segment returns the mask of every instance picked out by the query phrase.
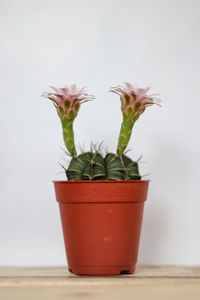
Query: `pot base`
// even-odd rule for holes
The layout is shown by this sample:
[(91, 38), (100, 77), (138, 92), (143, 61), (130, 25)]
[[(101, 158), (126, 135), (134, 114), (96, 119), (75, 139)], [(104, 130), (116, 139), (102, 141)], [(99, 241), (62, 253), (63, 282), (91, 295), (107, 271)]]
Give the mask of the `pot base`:
[(136, 271), (135, 270), (136, 265), (121, 265), (117, 266), (72, 266), (68, 268), (69, 272), (73, 273), (77, 275), (94, 276), (108, 276), (117, 275), (128, 274), (132, 274)]

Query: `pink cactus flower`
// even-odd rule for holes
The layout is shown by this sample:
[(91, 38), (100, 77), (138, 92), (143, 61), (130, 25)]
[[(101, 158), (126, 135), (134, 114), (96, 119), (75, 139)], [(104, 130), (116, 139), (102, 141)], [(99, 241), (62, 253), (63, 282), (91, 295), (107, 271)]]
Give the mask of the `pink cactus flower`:
[(159, 94), (154, 94), (148, 95), (147, 92), (149, 91), (150, 87), (144, 88), (145, 89), (139, 88), (135, 85), (131, 85), (130, 83), (124, 83), (124, 86), (119, 85), (116, 87), (111, 87), (110, 91), (119, 95), (121, 100), (122, 107), (121, 107), (123, 114), (132, 119), (138, 119), (140, 115), (144, 112), (145, 108), (154, 104), (155, 104), (159, 105), (160, 99), (156, 97)]
[(94, 97), (86, 93), (85, 88), (79, 88), (74, 84), (68, 87), (67, 85), (63, 88), (57, 88), (53, 86), (49, 86), (56, 92), (46, 92), (42, 94), (42, 96), (49, 99), (53, 101), (55, 106), (56, 106), (58, 113), (60, 117), (66, 117), (66, 118), (71, 116), (74, 120), (79, 110), (80, 106), (80, 104), (94, 99)]

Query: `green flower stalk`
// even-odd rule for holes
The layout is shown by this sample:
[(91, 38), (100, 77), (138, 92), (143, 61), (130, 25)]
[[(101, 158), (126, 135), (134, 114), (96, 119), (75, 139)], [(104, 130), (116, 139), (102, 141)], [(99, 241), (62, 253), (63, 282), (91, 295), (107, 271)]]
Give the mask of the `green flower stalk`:
[(71, 156), (73, 157), (77, 156), (76, 147), (75, 148), (74, 138), (73, 123), (79, 111), (81, 104), (91, 100), (95, 97), (89, 95), (85, 92), (85, 88), (80, 89), (75, 86), (77, 85), (70, 85), (72, 86), (62, 88), (58, 88), (51, 86), (51, 87), (55, 92), (53, 93), (45, 92), (42, 96), (51, 100), (56, 108), (61, 121), (63, 132), (63, 136), (66, 147)]
[(122, 156), (129, 142), (132, 132), (133, 127), (136, 121), (148, 106), (155, 104), (159, 105), (160, 98), (154, 97), (158, 94), (146, 95), (150, 88), (148, 87), (144, 89), (135, 87), (129, 83), (125, 83), (124, 86), (111, 87), (110, 91), (119, 95), (121, 102), (121, 109), (123, 117), (120, 133), (118, 141), (117, 152), (118, 155)]

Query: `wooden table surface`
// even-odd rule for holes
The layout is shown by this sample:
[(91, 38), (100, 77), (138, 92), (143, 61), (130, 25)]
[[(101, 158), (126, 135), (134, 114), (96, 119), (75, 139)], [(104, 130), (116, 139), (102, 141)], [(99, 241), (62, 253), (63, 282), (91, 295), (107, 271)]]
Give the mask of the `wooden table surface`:
[(77, 276), (67, 272), (66, 267), (46, 267), (32, 268), (0, 267), (0, 300), (34, 300), (81, 299), (93, 300), (100, 299), (117, 299), (127, 300), (131, 299), (142, 300), (150, 299), (169, 300), (173, 299), (180, 300), (200, 300), (200, 267), (162, 266), (138, 266), (135, 275), (121, 275), (114, 277), (97, 277)]

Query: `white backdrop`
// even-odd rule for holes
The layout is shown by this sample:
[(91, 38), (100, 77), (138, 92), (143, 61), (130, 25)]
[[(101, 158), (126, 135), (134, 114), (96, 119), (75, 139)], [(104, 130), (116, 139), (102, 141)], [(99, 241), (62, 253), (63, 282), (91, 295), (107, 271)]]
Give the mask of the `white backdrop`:
[(148, 109), (137, 123), (129, 147), (133, 150), (128, 154), (135, 159), (142, 155), (141, 174), (150, 173), (151, 181), (148, 200), (146, 203), (140, 249), (139, 262), (151, 264), (200, 264), (200, 183), (200, 142), (199, 138), (200, 112), (199, 88), (200, 72), (200, 1), (196, 0), (159, 0), (86, 0), (82, 1), (20, 0), (0, 0), (0, 37), (1, 41), (0, 56), (1, 63), (0, 74), (1, 105), (0, 116), (2, 140), (0, 151), (1, 168), (0, 195), (0, 265), (60, 265), (66, 263), (59, 213), (51, 180), (66, 179), (64, 174), (56, 175), (62, 170), (57, 162), (63, 162), (63, 143), (60, 123), (53, 106), (49, 101), (40, 97), (41, 93), (46, 90), (48, 85), (62, 86), (66, 83), (76, 83), (80, 86), (87, 85), (89, 93), (96, 95), (96, 101), (82, 106), (79, 116), (75, 123), (76, 140), (87, 149), (91, 141), (98, 142), (104, 141), (104, 145), (109, 147), (109, 151), (115, 151), (121, 120), (120, 103), (117, 96), (107, 93), (108, 87), (127, 81), (135, 83), (142, 87), (151, 86), (153, 92), (159, 92), (163, 100), (162, 109), (156, 106)]

